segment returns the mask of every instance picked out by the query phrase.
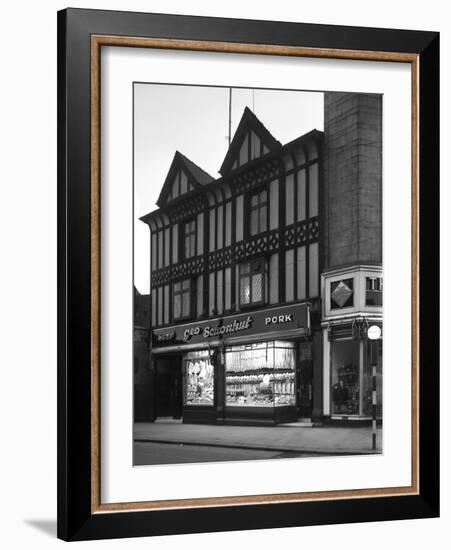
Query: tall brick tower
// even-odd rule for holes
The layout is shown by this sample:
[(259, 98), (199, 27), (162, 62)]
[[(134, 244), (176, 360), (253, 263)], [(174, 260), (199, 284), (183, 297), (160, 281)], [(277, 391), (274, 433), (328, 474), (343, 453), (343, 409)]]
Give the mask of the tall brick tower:
[(382, 261), (382, 213), (382, 99), (380, 95), (345, 93), (326, 93), (324, 98), (325, 118), (324, 138), (325, 214), (325, 250), (324, 265), (326, 269), (355, 264), (373, 264), (380, 265)]
[[(324, 99), (325, 118), (324, 123), (323, 217), (324, 221), (323, 244), (322, 309), (324, 374), (323, 393), (324, 417), (336, 420), (349, 420), (368, 419), (371, 409), (371, 373), (368, 342), (366, 336), (367, 327), (374, 324), (382, 327), (382, 96), (373, 94), (340, 93), (326, 92)], [(378, 400), (380, 405), (382, 381), (382, 347), (380, 343), (378, 363)]]

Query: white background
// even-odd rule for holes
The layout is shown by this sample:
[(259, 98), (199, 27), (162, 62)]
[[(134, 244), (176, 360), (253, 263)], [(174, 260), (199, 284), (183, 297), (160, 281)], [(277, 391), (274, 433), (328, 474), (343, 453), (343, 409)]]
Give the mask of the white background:
[[(2, 79), (0, 108), (2, 159), (0, 163), (0, 179), (4, 195), (0, 201), (2, 266), (0, 290), (1, 324), (1, 463), (0, 467), (1, 545), (6, 548), (50, 548), (63, 543), (55, 539), (56, 499), (56, 10), (65, 7), (64, 2), (50, 1), (36, 5), (30, 1), (4, 5), (2, 12)], [(256, 546), (260, 548), (293, 547), (328, 548), (347, 545), (368, 549), (402, 545), (416, 550), (431, 545), (441, 549), (450, 535), (451, 506), (450, 497), (450, 433), (451, 401), (447, 398), (450, 379), (447, 356), (443, 352), (442, 387), (442, 519), (288, 529), (88, 543), (82, 546), (143, 547), (151, 544), (154, 549), (190, 548), (205, 549)], [(306, 4), (286, 0), (218, 3), (190, 0), (88, 2), (73, 2), (71, 6), (297, 21), (442, 31), (442, 99), (450, 97), (450, 20), (444, 3), (437, 0), (402, 2), (380, 0), (377, 4), (351, 0), (337, 3), (332, 0)], [(441, 107), (442, 131), (442, 278), (450, 271), (450, 164), (449, 103), (443, 101)], [(449, 283), (442, 287), (441, 297), (443, 342), (449, 333)]]
[[(402, 486), (409, 485), (411, 477), (410, 372), (411, 368), (410, 339), (410, 205), (411, 187), (410, 103), (411, 71), (407, 64), (341, 60), (285, 58), (278, 56), (250, 56), (197, 52), (174, 52), (128, 48), (106, 48), (102, 54), (101, 171), (102, 220), (101, 225), (102, 316), (101, 340), (101, 501), (107, 503), (239, 495)], [(154, 81), (169, 82), (176, 74), (178, 81), (199, 84), (282, 87), (289, 89), (340, 90), (383, 94), (383, 204), (384, 330), (384, 413), (383, 456), (300, 458), (281, 463), (275, 460), (199, 464), (191, 465), (132, 467), (132, 337), (124, 341), (123, 334), (132, 334), (132, 135), (132, 80), (143, 82), (151, 76)], [(406, 205), (400, 212), (398, 204)], [(148, 169), (149, 178), (155, 173)]]

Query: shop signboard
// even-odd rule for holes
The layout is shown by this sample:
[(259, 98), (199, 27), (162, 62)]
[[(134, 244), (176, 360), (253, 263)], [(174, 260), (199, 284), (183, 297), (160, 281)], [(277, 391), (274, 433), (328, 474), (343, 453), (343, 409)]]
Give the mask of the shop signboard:
[(299, 329), (299, 334), (308, 334), (309, 324), (309, 311), (307, 303), (292, 305), (256, 311), (195, 322), (156, 329), (152, 331), (152, 344), (154, 348), (175, 345), (207, 343), (215, 340), (241, 336), (251, 336), (264, 333), (281, 332)]

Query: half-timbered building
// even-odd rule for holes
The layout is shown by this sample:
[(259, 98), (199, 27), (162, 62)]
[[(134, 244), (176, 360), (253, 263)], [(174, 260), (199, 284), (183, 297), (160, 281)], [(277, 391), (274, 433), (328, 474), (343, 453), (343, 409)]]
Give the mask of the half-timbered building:
[(246, 108), (219, 171), (221, 177), (215, 179), (181, 153), (176, 152), (157, 202), (159, 209), (142, 218), (151, 229), (152, 362), (155, 370), (155, 413), (165, 415), (181, 409), (184, 420), (207, 422), (239, 421), (274, 422), (293, 420), (300, 415), (310, 418), (312, 410), (312, 336), (315, 326), (319, 331), (320, 259), (320, 173), (322, 132), (314, 130), (285, 145), (279, 143), (252, 112)]
[[(219, 171), (220, 177), (213, 177), (180, 152), (176, 151), (157, 202), (158, 209), (140, 218), (151, 228), (151, 365), (153, 417), (166, 416), (182, 417), (184, 422), (221, 423), (280, 423), (304, 419), (316, 421), (323, 420), (326, 408), (329, 416), (348, 417), (350, 408), (332, 409), (333, 387), (323, 376), (332, 376), (330, 363), (334, 347), (330, 342), (342, 327), (354, 326), (354, 319), (363, 317), (360, 309), (349, 310), (351, 314), (340, 317), (341, 309), (348, 307), (354, 292), (350, 279), (380, 272), (381, 258), (372, 256), (363, 269), (357, 257), (354, 266), (341, 269), (342, 261), (332, 249), (341, 238), (324, 218), (332, 208), (328, 178), (333, 177), (335, 154), (343, 144), (325, 141), (323, 132), (313, 130), (288, 143), (281, 144), (252, 112), (246, 107)], [(322, 299), (326, 291), (333, 304), (325, 311)], [(381, 319), (381, 307), (367, 309)], [(333, 167), (324, 168), (324, 150)], [(361, 404), (355, 415), (361, 419), (364, 411)], [(345, 205), (343, 197), (336, 196), (337, 204)]]

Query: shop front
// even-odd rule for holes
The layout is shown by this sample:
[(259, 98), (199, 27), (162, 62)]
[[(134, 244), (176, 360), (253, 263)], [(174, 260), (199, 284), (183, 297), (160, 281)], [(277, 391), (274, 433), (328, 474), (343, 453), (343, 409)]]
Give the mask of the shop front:
[[(152, 332), (152, 356), (157, 373), (161, 363), (173, 365), (173, 369), (181, 372), (182, 416), (184, 423), (272, 424), (294, 421), (299, 417), (300, 396), (305, 397), (305, 388), (311, 386), (312, 380), (306, 380), (312, 371), (311, 361), (304, 359), (312, 355), (306, 350), (310, 347), (309, 336), (309, 310), (307, 304), (297, 304), (186, 324), (157, 329)], [(158, 379), (155, 390), (156, 400), (165, 400), (160, 394), (174, 393), (175, 389), (158, 387)]]
[(375, 341), (369, 340), (367, 335), (368, 325), (382, 327), (381, 322), (364, 320), (359, 322), (343, 322), (329, 327), (327, 331), (327, 345), (329, 352), (326, 356), (329, 368), (329, 379), (328, 402), (330, 420), (370, 420), (372, 416), (373, 394), (373, 365), (376, 365), (376, 413), (378, 418), (382, 418), (382, 339)]
[[(373, 414), (373, 401), (375, 401), (377, 418), (382, 418), (382, 295), (383, 282), (381, 267), (376, 265), (356, 265), (328, 271), (322, 274), (322, 283), (324, 296), (322, 325), (323, 329), (324, 392), (323, 397), (325, 421), (371, 421)], [(378, 340), (371, 340), (368, 335), (370, 328), (378, 327)], [(377, 389), (373, 395), (373, 382)], [(373, 381), (373, 365), (376, 375)]]

